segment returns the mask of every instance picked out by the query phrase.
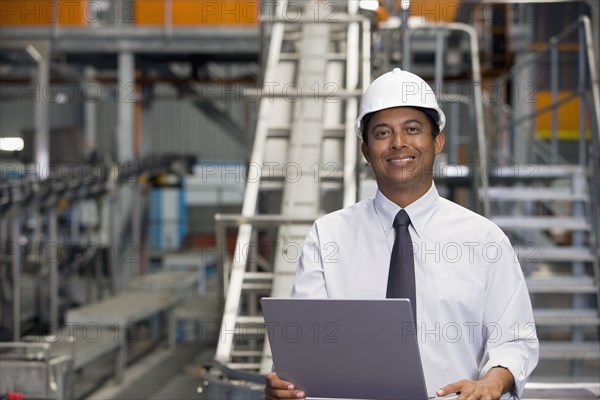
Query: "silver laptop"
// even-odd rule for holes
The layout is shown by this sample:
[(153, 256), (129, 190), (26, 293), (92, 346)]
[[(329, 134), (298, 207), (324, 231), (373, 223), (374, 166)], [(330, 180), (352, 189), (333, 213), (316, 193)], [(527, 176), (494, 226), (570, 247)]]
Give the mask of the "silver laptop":
[(273, 358), (274, 369), (281, 378), (293, 382), (296, 387), (304, 391), (307, 397), (318, 398), (428, 400), (409, 299), (362, 300), (263, 298), (261, 303)]

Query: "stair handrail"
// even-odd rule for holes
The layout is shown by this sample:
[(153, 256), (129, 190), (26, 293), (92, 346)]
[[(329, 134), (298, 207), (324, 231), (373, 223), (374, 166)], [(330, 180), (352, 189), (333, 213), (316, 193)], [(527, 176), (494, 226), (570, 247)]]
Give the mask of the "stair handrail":
[[(594, 52), (594, 46), (590, 19), (585, 15), (580, 18), (580, 40), (585, 41), (585, 57), (582, 53), (580, 57), (587, 59), (587, 68), (591, 89), (591, 101), (590, 118), (592, 131), (591, 136), (592, 145), (589, 150), (590, 180), (590, 196), (592, 208), (592, 230), (593, 236), (591, 241), (594, 245), (594, 271), (596, 279), (600, 279), (600, 201), (599, 197), (600, 195), (600, 95), (598, 75)], [(598, 301), (600, 301), (600, 290), (598, 293)], [(600, 303), (598, 308), (600, 313)]]

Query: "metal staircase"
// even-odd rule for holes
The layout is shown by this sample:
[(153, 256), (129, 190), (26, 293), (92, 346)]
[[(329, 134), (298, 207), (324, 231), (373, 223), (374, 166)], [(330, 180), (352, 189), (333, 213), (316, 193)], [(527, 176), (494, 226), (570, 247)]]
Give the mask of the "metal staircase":
[[(370, 78), (370, 34), (368, 21), (356, 15), (357, 4), (349, 3), (347, 11), (336, 7), (335, 19), (328, 14), (327, 4), (317, 1), (295, 3), (304, 7), (300, 16), (283, 20), (272, 19), (270, 44), (257, 125), (242, 212), (241, 216), (217, 215), (217, 238), (222, 250), (224, 290), (226, 294), (223, 317), (215, 360), (229, 372), (265, 373), (271, 370), (271, 355), (265, 339), (263, 320), (259, 302), (261, 296), (287, 297), (290, 293), (296, 266), (305, 237), (312, 223), (319, 215), (356, 202), (356, 171), (358, 147), (354, 129), (358, 99)], [(232, 261), (225, 250), (225, 230), (227, 226), (239, 226), (235, 250)], [(275, 15), (283, 15), (284, 2), (280, 2)], [(266, 245), (271, 251), (264, 251)]]
[[(600, 175), (599, 152), (600, 134), (598, 130), (599, 112), (598, 80), (592, 47), (590, 24), (587, 17), (581, 17), (578, 21), (550, 41), (544, 50), (532, 54), (495, 82), (496, 88), (505, 86), (510, 79), (527, 77), (535, 82), (535, 69), (540, 61), (549, 54), (552, 80), (550, 84), (551, 104), (546, 107), (533, 108), (533, 104), (516, 101), (512, 109), (503, 104), (490, 104), (495, 120), (487, 125), (496, 129), (487, 136), (495, 138), (489, 147), (495, 147), (503, 157), (489, 175), (490, 183), (487, 194), (491, 207), (490, 218), (506, 232), (514, 246), (523, 267), (534, 308), (534, 315), (540, 341), (540, 365), (570, 359), (570, 373), (574, 376), (582, 375), (586, 360), (600, 360), (600, 321), (599, 216)], [(559, 68), (558, 45), (578, 32), (578, 86), (559, 100)], [(566, 103), (565, 98), (579, 99), (579, 131), (576, 151), (570, 153), (562, 148), (564, 144), (558, 138), (560, 108)], [(551, 136), (547, 142), (534, 133), (543, 114), (550, 114)], [(544, 87), (541, 82), (535, 87)]]
[[(590, 194), (586, 170), (578, 166), (552, 166), (536, 165), (533, 173), (530, 165), (525, 167), (511, 166), (510, 171), (522, 177), (495, 177), (489, 191), (492, 213), (491, 219), (509, 235), (523, 268), (534, 305), (534, 314), (541, 341), (541, 359), (598, 359), (600, 355), (598, 339), (589, 328), (596, 329), (600, 324), (597, 305), (598, 293), (598, 255), (593, 249), (595, 240), (590, 212)], [(586, 336), (596, 340), (584, 340)]]
[[(452, 193), (458, 187), (467, 187), (471, 191), (466, 204), (495, 221), (509, 236), (522, 265), (534, 306), (535, 321), (540, 339), (541, 364), (549, 365), (560, 360), (570, 360), (570, 375), (575, 376), (597, 371), (600, 352), (599, 282), (600, 190), (598, 84), (589, 19), (583, 17), (550, 41), (540, 53), (530, 53), (527, 58), (498, 79), (480, 86), (496, 92), (477, 97), (480, 84), (477, 41), (470, 40), (456, 47), (466, 52), (462, 58), (471, 60), (472, 66), (463, 65), (474, 78), (464, 86), (476, 89), (470, 92), (452, 80), (452, 91), (444, 82), (448, 61), (444, 56), (448, 49), (444, 38), (455, 37), (462, 31), (476, 38), (469, 30), (456, 23), (407, 25), (402, 36), (402, 68), (426, 75), (434, 71), (433, 87), (443, 108), (450, 117), (445, 131), (447, 142), (443, 161), (434, 168), (434, 179), (439, 187)], [(559, 140), (561, 106), (579, 98), (578, 137), (575, 153), (563, 149), (565, 143)], [(511, 92), (519, 82), (541, 88), (547, 82), (536, 82), (539, 69), (550, 69), (550, 104), (541, 106), (536, 99), (526, 98), (531, 92), (523, 93), (515, 100), (515, 91)], [(561, 65), (576, 69), (578, 84), (568, 94), (558, 80)], [(577, 37), (577, 66), (561, 63), (559, 52), (561, 41), (569, 41), (566, 46), (575, 47), (572, 38)], [(548, 140), (539, 139), (534, 125), (543, 114), (551, 121), (552, 132)], [(417, 64), (414, 50), (434, 52), (434, 65)], [(460, 147), (466, 151), (466, 157), (459, 157)], [(486, 108), (483, 112), (476, 107), (485, 103)], [(556, 370), (553, 364), (550, 369), (542, 367), (537, 370)]]

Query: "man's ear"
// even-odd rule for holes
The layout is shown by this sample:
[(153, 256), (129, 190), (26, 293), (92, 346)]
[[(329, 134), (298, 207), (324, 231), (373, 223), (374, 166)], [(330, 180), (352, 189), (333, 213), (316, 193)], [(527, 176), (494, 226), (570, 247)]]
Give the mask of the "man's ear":
[(366, 143), (364, 142), (362, 142), (361, 147), (361, 151), (364, 157), (369, 164), (370, 162), (368, 151), (368, 147)]
[(441, 131), (434, 139), (434, 145), (435, 153), (436, 155), (440, 153), (443, 149), (445, 142), (445, 136)]

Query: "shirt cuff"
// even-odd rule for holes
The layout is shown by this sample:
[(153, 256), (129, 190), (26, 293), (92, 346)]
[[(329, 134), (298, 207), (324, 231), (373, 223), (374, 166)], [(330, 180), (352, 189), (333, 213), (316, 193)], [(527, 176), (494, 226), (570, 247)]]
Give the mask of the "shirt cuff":
[(507, 393), (503, 394), (502, 399), (508, 398), (519, 399), (523, 392), (527, 376), (527, 365), (524, 365), (520, 362), (515, 360), (510, 357), (506, 357), (498, 356), (500, 357), (495, 357), (487, 362), (480, 372), (480, 379), (488, 373), (493, 367), (502, 367), (508, 370), (512, 374), (514, 381), (514, 386)]

